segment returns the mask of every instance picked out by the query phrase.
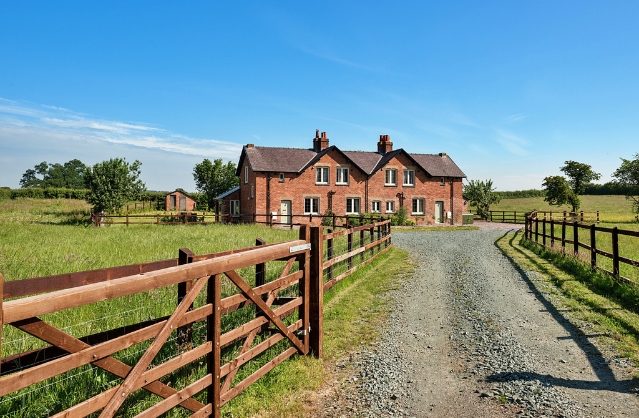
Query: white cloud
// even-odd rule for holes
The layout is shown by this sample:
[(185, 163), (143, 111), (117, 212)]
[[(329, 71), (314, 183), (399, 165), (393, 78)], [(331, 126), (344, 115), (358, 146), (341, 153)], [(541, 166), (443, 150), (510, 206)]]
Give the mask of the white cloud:
[(500, 129), (496, 129), (497, 136), (495, 139), (498, 143), (502, 145), (506, 150), (512, 154), (523, 156), (529, 154), (525, 147), (529, 143), (524, 139), (519, 137), (509, 132)]
[(510, 123), (518, 122), (528, 118), (528, 115), (527, 115), (523, 113), (516, 113), (505, 118), (505, 122)]

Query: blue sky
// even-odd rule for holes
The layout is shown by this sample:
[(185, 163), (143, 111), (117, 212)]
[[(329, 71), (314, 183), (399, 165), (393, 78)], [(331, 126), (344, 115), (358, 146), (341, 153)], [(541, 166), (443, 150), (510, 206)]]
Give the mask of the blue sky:
[(639, 149), (639, 1), (367, 2), (26, 2), (0, 1), (0, 8), (0, 186), (18, 187), (21, 174), (41, 161), (62, 163), (77, 157), (88, 165), (113, 157), (142, 160), (142, 178), (152, 190), (193, 189), (192, 167), (206, 157), (237, 161), (243, 144), (309, 148), (316, 128), (327, 132), (332, 144), (344, 150), (375, 150), (380, 134), (389, 134), (395, 147), (418, 153), (447, 152), (470, 179), (492, 179), (499, 190), (539, 188), (544, 177), (557, 174), (565, 159), (591, 164), (606, 182), (622, 158), (631, 158)]

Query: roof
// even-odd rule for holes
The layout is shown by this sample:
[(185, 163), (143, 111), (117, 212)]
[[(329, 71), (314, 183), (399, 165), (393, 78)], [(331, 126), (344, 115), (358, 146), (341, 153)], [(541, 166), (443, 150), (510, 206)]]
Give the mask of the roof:
[(331, 146), (318, 152), (312, 149), (287, 148), (279, 147), (244, 146), (237, 170), (237, 176), (241, 175), (241, 168), (243, 164), (243, 159), (247, 158), (252, 170), (256, 172), (269, 172), (300, 173), (330, 151), (335, 151), (341, 154), (364, 173), (370, 176), (385, 166), (389, 160), (401, 153), (411, 159), (427, 173), (434, 177), (467, 177), (452, 160), (447, 154), (411, 154), (402, 149), (398, 149), (384, 154), (376, 152), (358, 151), (341, 151), (335, 146)]
[(166, 194), (165, 196), (167, 196), (176, 193), (180, 193), (194, 200), (196, 199), (188, 193), (182, 189), (179, 188), (175, 190)]
[(223, 199), (236, 192), (240, 190), (240, 186), (237, 186), (232, 189), (217, 196), (216, 199)]

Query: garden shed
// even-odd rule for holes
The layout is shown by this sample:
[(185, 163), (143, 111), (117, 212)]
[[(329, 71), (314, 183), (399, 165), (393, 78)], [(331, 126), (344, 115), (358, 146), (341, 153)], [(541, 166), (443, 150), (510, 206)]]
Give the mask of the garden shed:
[(169, 193), (165, 196), (165, 207), (167, 211), (171, 211), (175, 210), (182, 211), (194, 211), (196, 208), (196, 200), (192, 197), (182, 190), (179, 189)]

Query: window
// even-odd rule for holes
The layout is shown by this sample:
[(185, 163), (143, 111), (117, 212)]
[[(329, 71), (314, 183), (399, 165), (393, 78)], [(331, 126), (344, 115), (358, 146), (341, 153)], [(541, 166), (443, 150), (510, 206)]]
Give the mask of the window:
[(319, 199), (317, 198), (305, 198), (304, 205), (304, 213), (307, 214), (318, 214), (319, 212)]
[(349, 214), (359, 214), (360, 212), (360, 198), (347, 198), (346, 201), (346, 213)]
[(415, 214), (423, 214), (424, 212), (424, 199), (414, 198), (412, 201), (412, 213)]
[(397, 170), (393, 169), (387, 169), (385, 172), (385, 185), (392, 186), (396, 186), (397, 182), (396, 181), (397, 174)]
[(248, 184), (248, 166), (245, 166), (244, 169), (244, 184)]
[(336, 180), (336, 184), (344, 184), (342, 185), (348, 184), (349, 180), (349, 169), (346, 167), (338, 167), (337, 170)]
[(255, 188), (253, 182), (251, 185), (251, 198), (254, 198), (255, 196)]
[(238, 200), (231, 200), (230, 203), (230, 213), (235, 216), (240, 214), (240, 201)]
[(446, 185), (445, 184), (445, 177), (441, 177), (440, 184), (442, 186)]
[(279, 176), (279, 182), (283, 182), (285, 181), (285, 177), (284, 173), (280, 173)]
[(386, 201), (386, 213), (394, 213), (394, 201)]
[(316, 184), (328, 184), (329, 182), (329, 168), (327, 167), (316, 167)]
[(381, 201), (372, 201), (372, 205), (371, 210), (372, 213), (381, 213)]
[(403, 185), (406, 186), (414, 186), (415, 184), (414, 174), (414, 170), (404, 170), (404, 174)]

